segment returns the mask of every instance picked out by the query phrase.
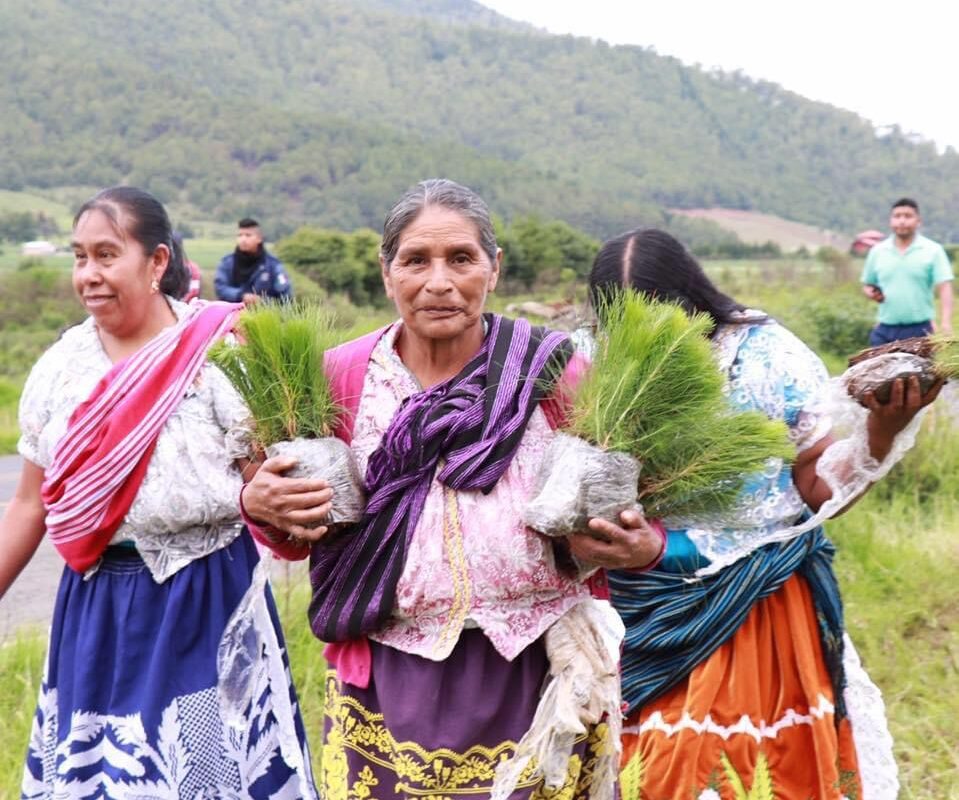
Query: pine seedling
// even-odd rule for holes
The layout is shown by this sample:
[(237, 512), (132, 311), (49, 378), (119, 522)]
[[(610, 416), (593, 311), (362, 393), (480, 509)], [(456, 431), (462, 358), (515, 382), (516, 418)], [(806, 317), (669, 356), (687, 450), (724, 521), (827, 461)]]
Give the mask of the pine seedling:
[(937, 376), (949, 379), (959, 378), (959, 340), (952, 337), (940, 336), (932, 336), (933, 345), (932, 359)]
[(697, 516), (722, 513), (734, 505), (748, 476), (763, 468), (769, 458), (791, 459), (795, 451), (788, 442), (786, 426), (758, 412), (734, 413), (723, 391), (724, 381), (706, 335), (712, 322), (704, 315), (688, 316), (679, 306), (653, 301), (631, 290), (614, 295), (599, 312), (604, 327), (591, 368), (576, 392), (568, 431), (604, 449), (630, 453), (643, 464), (638, 495), (651, 516)]
[(342, 338), (335, 329), (330, 315), (315, 305), (262, 303), (241, 312), (237, 326), (240, 340), (239, 344), (219, 343), (210, 351), (210, 360), (224, 372), (249, 407), (254, 422), (253, 443), (263, 449), (275, 443), (299, 438), (320, 438), (332, 435), (340, 409), (334, 401), (323, 368), (324, 351), (339, 343)]

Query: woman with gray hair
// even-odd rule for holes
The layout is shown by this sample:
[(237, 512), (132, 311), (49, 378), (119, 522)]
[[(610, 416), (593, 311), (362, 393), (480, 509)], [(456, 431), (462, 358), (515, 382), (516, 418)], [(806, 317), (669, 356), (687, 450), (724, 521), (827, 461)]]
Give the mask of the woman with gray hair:
[[(563, 414), (563, 389), (581, 366), (566, 335), (484, 312), (487, 294), (497, 286), (502, 258), (485, 204), (475, 193), (446, 179), (417, 184), (400, 199), (386, 219), (380, 258), (384, 286), (401, 319), (329, 353), (326, 372), (344, 410), (338, 435), (350, 444), (366, 479), (368, 506), (362, 522), (344, 533), (306, 527), (325, 519), (333, 492), (325, 482), (284, 478), (290, 459), (269, 458), (244, 490), (242, 501), (255, 535), (283, 558), (311, 558), (313, 632), (327, 643), (326, 731), (323, 749), (323, 794), (328, 797), (486, 796), (523, 798), (561, 789), (564, 797), (612, 798), (616, 746), (607, 724), (619, 721), (618, 686), (611, 715), (575, 719), (562, 756), (530, 762), (530, 731), (555, 744), (555, 715), (536, 712), (544, 682), (561, 671), (549, 638), (594, 604), (585, 572), (572, 563), (639, 569), (658, 559), (663, 539), (637, 512), (625, 512), (620, 525), (593, 519), (588, 526), (606, 542), (582, 532), (557, 546), (524, 526), (522, 512), (548, 445)], [(615, 648), (604, 677), (617, 685)], [(494, 772), (505, 761), (514, 769), (494, 785)]]

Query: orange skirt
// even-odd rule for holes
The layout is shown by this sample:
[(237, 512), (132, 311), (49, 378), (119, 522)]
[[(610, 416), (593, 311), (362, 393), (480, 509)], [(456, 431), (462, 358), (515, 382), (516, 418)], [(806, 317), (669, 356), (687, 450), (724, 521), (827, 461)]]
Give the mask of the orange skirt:
[(859, 800), (861, 789), (851, 728), (846, 719), (836, 728), (834, 717), (834, 694), (823, 658), (812, 597), (805, 580), (794, 574), (776, 594), (757, 603), (734, 636), (691, 672), (685, 681), (630, 716), (624, 725), (621, 800), (732, 800), (744, 797), (765, 800)]

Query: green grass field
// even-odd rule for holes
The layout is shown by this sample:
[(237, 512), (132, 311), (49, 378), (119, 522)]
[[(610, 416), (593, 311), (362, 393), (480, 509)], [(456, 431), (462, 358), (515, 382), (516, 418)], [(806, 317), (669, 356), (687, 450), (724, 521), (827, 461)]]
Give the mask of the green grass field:
[[(917, 448), (859, 505), (829, 525), (828, 532), (838, 546), (837, 570), (844, 592), (847, 626), (873, 678), (883, 690), (901, 772), (904, 800), (959, 799), (959, 662), (959, 597), (954, 576), (959, 572), (959, 550), (955, 533), (959, 525), (959, 430), (939, 409), (927, 420)], [(748, 305), (768, 311), (821, 353), (833, 373), (842, 368), (845, 355), (862, 345), (863, 331), (868, 329), (872, 308), (859, 297), (855, 282), (837, 280), (836, 270), (817, 263), (782, 261), (708, 264), (708, 268), (721, 285)], [(0, 798), (16, 796), (45, 647), (41, 633), (27, 631), (0, 649), (0, 710), (6, 723), (0, 731)], [(323, 664), (320, 647), (305, 625), (306, 586), (281, 583), (276, 587), (295, 676), (317, 763), (322, 721)], [(0, 446), (9, 452), (16, 439), (15, 408), (22, 374), (0, 377)], [(189, 254), (200, 262), (208, 276), (217, 259), (233, 245), (228, 239), (187, 241)], [(389, 312), (365, 313), (352, 308), (354, 330), (369, 329), (389, 318)], [(496, 297), (490, 304), (499, 311), (511, 298)], [(308, 294), (303, 276), (294, 276), (294, 285)], [(45, 345), (38, 341), (29, 345), (39, 353)], [(41, 330), (36, 336), (55, 336)]]
[(64, 237), (70, 229), (72, 223), (73, 213), (69, 206), (47, 196), (42, 196), (25, 192), (17, 192), (5, 190), (0, 190), (0, 213), (20, 212), (41, 213), (55, 220)]

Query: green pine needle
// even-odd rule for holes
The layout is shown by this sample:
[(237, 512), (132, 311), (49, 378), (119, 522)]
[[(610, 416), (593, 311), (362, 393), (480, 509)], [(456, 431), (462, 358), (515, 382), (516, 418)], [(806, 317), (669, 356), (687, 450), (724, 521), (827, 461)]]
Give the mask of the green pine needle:
[(248, 406), (254, 421), (253, 443), (262, 448), (278, 442), (299, 437), (318, 438), (331, 435), (340, 409), (334, 401), (323, 368), (323, 353), (340, 342), (342, 336), (335, 330), (331, 316), (315, 305), (262, 303), (241, 312), (237, 326), (241, 343), (235, 345), (221, 342), (211, 349), (209, 357), (226, 375)]
[(937, 375), (944, 378), (951, 379), (959, 378), (959, 340), (954, 338), (940, 335), (931, 337), (933, 341), (933, 360)]
[(737, 413), (731, 410), (723, 390), (724, 382), (706, 335), (712, 323), (706, 315), (689, 316), (678, 306), (653, 301), (635, 292), (624, 292), (611, 299), (599, 313), (605, 324), (591, 368), (578, 388), (568, 429), (573, 433), (605, 449), (631, 453), (643, 463), (638, 495), (649, 515), (692, 517), (725, 512), (735, 504), (746, 479), (775, 457), (790, 460), (794, 455), (784, 423), (772, 421), (759, 412)]

